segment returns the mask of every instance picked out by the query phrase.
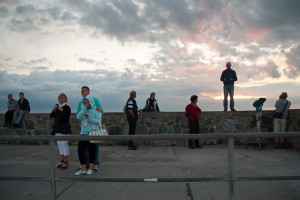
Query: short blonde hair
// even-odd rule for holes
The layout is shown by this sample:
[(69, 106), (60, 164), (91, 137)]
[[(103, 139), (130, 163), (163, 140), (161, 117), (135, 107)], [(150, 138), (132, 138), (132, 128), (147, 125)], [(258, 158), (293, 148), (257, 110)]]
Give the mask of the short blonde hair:
[(66, 94), (64, 93), (60, 93), (58, 96), (58, 101), (60, 97), (64, 97), (66, 100), (66, 102), (68, 102), (68, 98)]
[(153, 91), (150, 95), (151, 98), (153, 96), (157, 94), (154, 92)]

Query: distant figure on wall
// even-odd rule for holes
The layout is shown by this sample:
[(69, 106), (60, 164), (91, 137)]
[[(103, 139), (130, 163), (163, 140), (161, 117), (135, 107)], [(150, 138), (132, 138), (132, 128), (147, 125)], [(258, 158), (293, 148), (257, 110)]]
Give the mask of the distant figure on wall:
[(153, 92), (150, 94), (150, 98), (148, 98), (146, 102), (145, 107), (143, 110), (143, 112), (158, 112), (160, 111), (158, 105), (156, 98), (155, 100), (156, 95), (157, 94)]
[[(279, 98), (280, 99), (276, 101), (275, 106), (275, 113), (280, 115), (276, 116), (274, 113), (274, 127), (273, 132), (286, 132), (288, 115), (289, 109), (291, 105), (291, 102), (287, 100), (288, 95), (287, 94), (286, 92), (282, 92), (282, 93)], [(284, 146), (284, 138), (275, 138), (275, 143), (274, 148), (283, 148)]]
[(14, 113), (14, 127), (20, 127), (21, 122), (24, 115), (25, 114), (30, 112), (30, 105), (28, 100), (24, 97), (24, 93), (22, 92), (19, 93), (19, 97), (20, 99), (18, 101), (18, 108)]
[(13, 99), (13, 94), (9, 94), (8, 96), (8, 100), (7, 105), (8, 110), (5, 115), (5, 122), (4, 127), (8, 127), (11, 124), (14, 112), (18, 109), (18, 104), (17, 100)]
[(231, 69), (231, 62), (227, 62), (226, 65), (227, 69), (223, 71), (221, 76), (220, 80), (223, 81), (224, 85), (224, 102), (223, 100), (224, 111), (226, 112), (228, 108), (228, 93), (230, 96), (230, 107), (231, 111), (236, 111), (234, 108), (234, 82), (237, 81), (237, 76), (235, 71)]
[[(131, 90), (129, 99), (128, 99), (125, 107), (125, 111), (127, 116), (127, 120), (129, 125), (129, 135), (135, 135), (137, 119), (138, 119), (139, 111), (138, 113), (138, 108), (137, 104), (135, 100), (136, 96), (136, 91), (132, 91)], [(137, 150), (138, 147), (135, 145), (134, 144), (132, 140), (128, 141), (128, 150)]]
[[(201, 109), (197, 106), (198, 96), (196, 95), (192, 95), (190, 98), (191, 103), (186, 106), (185, 110), (186, 116), (188, 119), (189, 126), (190, 130), (190, 134), (199, 134), (200, 130), (199, 123), (199, 113), (201, 113)], [(200, 144), (198, 139), (194, 140), (189, 140), (189, 148), (192, 149), (198, 148), (202, 148)]]

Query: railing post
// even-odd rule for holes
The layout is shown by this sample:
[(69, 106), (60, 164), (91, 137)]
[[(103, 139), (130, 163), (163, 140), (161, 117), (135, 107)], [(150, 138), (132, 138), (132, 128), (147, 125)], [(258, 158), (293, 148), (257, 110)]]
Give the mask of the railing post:
[(234, 200), (235, 198), (235, 186), (234, 165), (234, 141), (232, 137), (229, 137), (228, 144), (228, 166), (229, 184), (229, 198), (230, 200)]
[(50, 158), (51, 156), (50, 162), (51, 178), (50, 182), (51, 192), (51, 199), (54, 200), (56, 199), (56, 178), (55, 163), (54, 165), (55, 161), (55, 156), (54, 152), (55, 142), (56, 141), (52, 140), (50, 142)]

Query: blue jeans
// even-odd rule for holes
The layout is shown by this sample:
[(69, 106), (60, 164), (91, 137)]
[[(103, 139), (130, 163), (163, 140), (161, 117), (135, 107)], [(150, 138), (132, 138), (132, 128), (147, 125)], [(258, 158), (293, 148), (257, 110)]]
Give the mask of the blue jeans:
[[(99, 167), (99, 145), (97, 142), (95, 150), (95, 156), (94, 165), (98, 165)], [(86, 163), (88, 166), (89, 162), (88, 164), (89, 158), (89, 151), (87, 147), (84, 154), (85, 158), (85, 160), (88, 162)]]
[(20, 114), (19, 115), (19, 110), (16, 110), (14, 113), (14, 123), (18, 125), (20, 125), (21, 122), (24, 115), (24, 114), (29, 113), (27, 110), (22, 110), (24, 111)]
[(224, 84), (224, 100), (223, 102), (224, 110), (227, 110), (228, 106), (228, 102), (227, 97), (228, 99), (228, 93), (230, 96), (230, 108), (231, 110), (234, 109), (234, 98), (233, 100), (234, 92), (234, 84)]

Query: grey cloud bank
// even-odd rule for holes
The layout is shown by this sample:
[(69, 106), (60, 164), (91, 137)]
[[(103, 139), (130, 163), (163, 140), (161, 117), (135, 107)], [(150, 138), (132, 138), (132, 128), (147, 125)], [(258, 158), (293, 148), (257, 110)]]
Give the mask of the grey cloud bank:
[[(141, 109), (150, 92), (155, 91), (161, 108), (165, 111), (181, 111), (189, 101), (191, 94), (197, 94), (200, 98), (199, 105), (205, 110), (222, 110), (222, 100), (214, 98), (222, 95), (222, 84), (219, 79), (226, 62), (230, 59), (238, 75), (235, 94), (237, 106), (238, 110), (253, 110), (252, 104), (256, 97), (267, 97), (266, 107), (273, 108), (276, 99), (282, 91), (287, 91), (293, 103), (291, 107), (300, 108), (300, 95), (298, 91), (300, 84), (300, 1), (296, 0), (250, 0), (219, 1), (201, 0), (154, 0), (150, 1), (134, 0), (95, 1), (79, 0), (55, 1), (0, 1), (0, 79), (1, 83), (0, 94), (0, 111), (4, 113), (7, 94), (12, 93), (17, 97), (18, 92), (23, 91), (30, 101), (34, 112), (49, 112), (59, 92), (67, 92), (73, 112), (80, 97), (80, 87), (84, 85), (90, 86), (94, 95), (100, 99), (106, 111), (121, 111), (131, 89), (138, 91), (137, 100)], [(138, 45), (151, 46), (151, 51), (144, 62), (139, 60), (140, 52), (127, 56), (127, 50), (120, 52), (116, 48), (114, 54), (106, 54), (105, 49), (113, 48), (110, 42), (129, 49)], [(87, 38), (100, 49), (84, 47)], [(53, 45), (54, 51), (47, 50), (48, 45)], [(56, 50), (63, 53), (53, 56)], [(108, 63), (114, 56), (114, 63)], [(80, 51), (81, 44), (84, 50)], [(104, 45), (103, 40), (108, 41)], [(75, 42), (78, 46), (72, 46)]]

